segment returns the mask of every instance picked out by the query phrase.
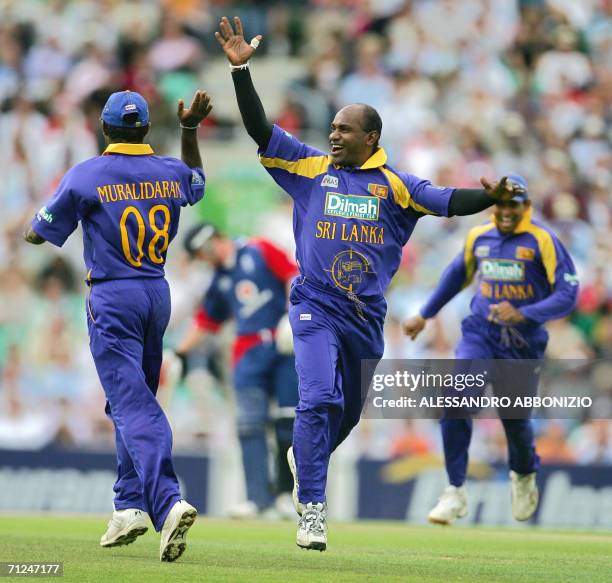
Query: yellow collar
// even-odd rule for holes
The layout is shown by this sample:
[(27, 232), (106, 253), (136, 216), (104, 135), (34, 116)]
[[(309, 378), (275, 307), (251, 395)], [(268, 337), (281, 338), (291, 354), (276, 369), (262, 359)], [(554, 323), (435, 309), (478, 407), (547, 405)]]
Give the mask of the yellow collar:
[[(525, 212), (522, 218), (518, 224), (515, 230), (512, 234), (518, 234), (524, 232), (528, 230), (529, 225), (531, 225), (532, 219), (532, 206), (525, 211)], [(491, 221), (497, 226), (495, 215), (491, 215)]]
[[(387, 161), (387, 157), (386, 153), (382, 147), (379, 147), (376, 151), (362, 166), (357, 169), (362, 170), (375, 169), (385, 165)], [(334, 163), (334, 168), (339, 169), (343, 167)], [(327, 157), (332, 160), (331, 156)]]
[(154, 153), (152, 147), (148, 144), (117, 143), (113, 143), (108, 145), (103, 154), (104, 155), (114, 154), (137, 155), (150, 155)]
[(362, 170), (374, 169), (385, 165), (387, 161), (387, 157), (386, 153), (382, 147), (379, 147), (374, 153), (360, 168)]

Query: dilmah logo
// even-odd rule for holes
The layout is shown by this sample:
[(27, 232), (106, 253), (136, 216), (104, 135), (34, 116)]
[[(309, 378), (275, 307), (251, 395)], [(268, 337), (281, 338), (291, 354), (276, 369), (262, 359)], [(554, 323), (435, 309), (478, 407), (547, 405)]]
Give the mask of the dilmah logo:
[(337, 188), (339, 183), (338, 178), (330, 175), (325, 175), (321, 183), (321, 186), (326, 187), (332, 187)]

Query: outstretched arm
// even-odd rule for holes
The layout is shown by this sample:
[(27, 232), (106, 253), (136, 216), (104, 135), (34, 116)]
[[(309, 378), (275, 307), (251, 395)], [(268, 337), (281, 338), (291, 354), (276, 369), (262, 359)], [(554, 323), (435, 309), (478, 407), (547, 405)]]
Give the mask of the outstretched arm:
[(449, 204), (449, 216), (457, 215), (461, 216), (475, 214), (491, 206), (500, 200), (508, 200), (521, 192), (520, 186), (508, 181), (507, 177), (503, 177), (500, 181), (491, 183), (484, 177), (480, 179), (483, 189), (456, 189), (451, 198)]
[(210, 101), (210, 96), (204, 91), (197, 91), (189, 108), (185, 109), (183, 100), (179, 100), (178, 104), (177, 113), (182, 130), (181, 143), (181, 158), (184, 163), (191, 168), (203, 168), (197, 137), (197, 130), (200, 124), (209, 114), (212, 109), (212, 105)]
[(235, 32), (227, 17), (222, 17), (220, 24), (220, 32), (215, 32), (215, 36), (230, 62), (237, 101), (243, 122), (248, 133), (258, 145), (261, 150), (266, 150), (272, 135), (272, 125), (267, 118), (261, 101), (254, 87), (248, 67), (248, 62), (262, 39), (262, 35), (258, 35), (248, 44), (245, 40), (241, 22), (238, 17), (234, 17)]
[(436, 315), (442, 308), (447, 303), (465, 287), (469, 283), (467, 273), (463, 252), (460, 252), (448, 266), (443, 273), (437, 286), (420, 312), (423, 317), (428, 319)]
[(438, 284), (419, 314), (408, 319), (403, 322), (403, 332), (413, 340), (417, 337), (424, 328), (427, 320), (435, 316), (446, 303), (447, 303), (465, 287), (469, 283), (464, 258), (464, 252), (458, 254), (444, 272)]

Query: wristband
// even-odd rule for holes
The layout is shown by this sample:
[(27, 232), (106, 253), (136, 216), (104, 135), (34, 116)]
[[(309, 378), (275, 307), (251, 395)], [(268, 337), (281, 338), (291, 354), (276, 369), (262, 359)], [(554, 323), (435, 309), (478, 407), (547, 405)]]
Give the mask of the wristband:
[(197, 130), (200, 126), (200, 124), (197, 125), (192, 127), (183, 125), (184, 124), (180, 123), (179, 122), (180, 128), (187, 130)]
[(249, 69), (249, 63), (247, 60), (247, 62), (241, 65), (232, 65), (230, 62), (230, 71), (232, 72), (240, 70), (244, 70)]

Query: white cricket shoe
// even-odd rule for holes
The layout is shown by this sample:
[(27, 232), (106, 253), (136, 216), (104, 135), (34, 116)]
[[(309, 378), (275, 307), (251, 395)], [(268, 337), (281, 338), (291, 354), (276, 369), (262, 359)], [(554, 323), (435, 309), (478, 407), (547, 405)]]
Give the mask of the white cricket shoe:
[(305, 504), (301, 517), (298, 522), (298, 527), (296, 539), (297, 545), (302, 548), (322, 551), (326, 551), (327, 541), (327, 531), (326, 518), (327, 506), (323, 503), (311, 503)]
[(458, 487), (449, 485), (445, 490), (439, 499), (436, 505), (430, 512), (428, 516), (428, 521), (435, 524), (448, 525), (453, 523), (457, 518), (461, 518), (466, 515), (468, 510), (467, 503), (467, 498), (464, 486)]
[(186, 546), (186, 534), (193, 524), (197, 515), (197, 510), (183, 499), (174, 504), (167, 517), (161, 530), (160, 553), (160, 560), (163, 562), (172, 562), (176, 560), (184, 553)]
[(297, 476), (297, 469), (295, 459), (293, 452), (293, 448), (291, 445), (287, 451), (287, 459), (289, 467), (293, 477), (294, 483), (292, 494), (293, 503), (296, 513), (301, 516), (304, 510), (304, 505), (299, 500), (298, 496), (298, 492), (299, 484)]
[(515, 519), (519, 521), (526, 521), (533, 515), (537, 507), (539, 499), (539, 491), (535, 480), (536, 474), (535, 472), (527, 474), (519, 474), (510, 470), (511, 486), (512, 512)]
[(149, 523), (145, 512), (139, 509), (125, 509), (120, 511), (115, 510), (111, 519), (108, 523), (107, 530), (100, 540), (100, 546), (108, 548), (127, 545), (135, 541), (137, 537), (147, 533)]

